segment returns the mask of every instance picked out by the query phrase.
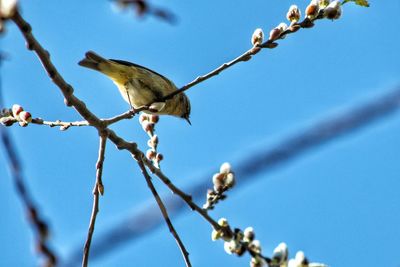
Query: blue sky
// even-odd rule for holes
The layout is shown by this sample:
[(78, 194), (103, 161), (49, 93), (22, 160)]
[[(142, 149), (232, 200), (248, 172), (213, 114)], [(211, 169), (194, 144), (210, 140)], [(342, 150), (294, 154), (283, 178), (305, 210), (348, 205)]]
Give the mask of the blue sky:
[[(372, 100), (400, 83), (399, 22), (400, 1), (371, 1), (371, 8), (363, 8), (350, 4), (346, 5), (341, 19), (337, 21), (319, 21), (314, 28), (301, 31), (280, 41), (278, 48), (261, 52), (249, 62), (242, 63), (193, 88), (187, 93), (192, 103), (191, 126), (176, 118), (162, 117), (156, 129), (160, 139), (159, 150), (164, 154), (163, 171), (179, 186), (188, 187), (197, 182), (196, 178), (212, 170), (216, 171), (222, 162), (231, 161), (233, 166), (252, 151), (270, 147), (283, 138), (321, 119), (364, 101)], [(398, 113), (312, 151), (271, 173), (261, 175), (252, 183), (238, 187), (229, 193), (229, 198), (210, 213), (215, 218), (226, 217), (234, 227), (253, 226), (267, 256), (282, 241), (286, 242), (293, 256), (297, 250), (303, 250), (312, 261), (324, 262), (332, 266), (399, 266), (400, 226), (399, 206), (400, 170), (400, 122)], [(87, 50), (93, 50), (106, 57), (126, 60), (147, 66), (168, 77), (179, 87), (251, 48), (250, 38), (255, 28), (262, 27), (265, 33), (284, 20), (289, 5), (296, 4), (304, 11), (308, 1), (218, 1), (212, 4), (196, 1), (153, 1), (152, 3), (167, 7), (178, 16), (178, 24), (173, 26), (150, 17), (139, 19), (131, 13), (116, 13), (108, 1), (21, 1), (22, 14), (32, 26), (35, 36), (50, 53), (54, 63), (66, 80), (74, 86), (75, 92), (99, 117), (111, 117), (127, 110), (127, 106), (110, 80), (100, 74), (76, 65)], [(62, 133), (56, 129), (31, 125), (26, 128), (15, 126), (10, 129), (22, 158), (27, 182), (52, 230), (51, 243), (64, 258), (78, 245), (83, 244), (90, 216), (98, 141), (96, 131), (89, 128), (72, 128)], [(61, 93), (48, 78), (36, 56), (26, 49), (21, 33), (9, 22), (6, 33), (1, 39), (1, 49), (10, 56), (1, 68), (3, 92), (7, 106), (18, 103), (35, 116), (50, 120), (80, 120), (77, 112), (64, 106)], [(100, 199), (100, 208), (94, 240), (111, 225), (153, 200), (144, 180), (128, 153), (118, 151), (112, 144), (108, 144), (104, 169), (105, 196)], [(20, 202), (16, 195), (6, 164), (4, 153), (0, 153), (0, 207), (2, 214), (0, 233), (1, 266), (36, 266), (38, 261)], [(145, 237), (128, 244), (92, 262), (91, 266), (184, 266), (180, 253), (165, 225)], [(211, 228), (201, 217), (189, 211), (172, 220), (189, 251), (194, 266), (248, 266), (249, 256), (239, 258), (225, 254), (222, 242), (211, 242)], [(147, 136), (135, 118), (112, 126), (124, 138), (137, 142), (140, 148), (146, 149)], [(170, 194), (161, 183), (155, 182), (161, 194)]]

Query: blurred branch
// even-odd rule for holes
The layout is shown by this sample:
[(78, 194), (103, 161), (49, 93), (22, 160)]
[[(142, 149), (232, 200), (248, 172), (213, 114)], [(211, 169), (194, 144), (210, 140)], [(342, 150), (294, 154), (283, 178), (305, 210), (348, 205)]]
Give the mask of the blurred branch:
[(103, 195), (104, 191), (104, 187), (102, 181), (103, 165), (105, 157), (105, 153), (107, 136), (103, 133), (99, 133), (100, 141), (99, 146), (98, 159), (96, 165), (96, 178), (95, 185), (93, 189), (93, 206), (89, 226), (86, 242), (85, 243), (83, 256), (82, 265), (84, 267), (88, 266), (88, 262), (91, 243), (94, 230), (97, 216), (99, 209), (99, 200), (100, 194)]
[[(295, 158), (312, 149), (349, 134), (376, 121), (393, 114), (400, 109), (400, 85), (393, 90), (378, 97), (366, 103), (348, 109), (335, 116), (326, 118), (316, 122), (311, 126), (299, 131), (269, 148), (264, 149), (257, 152), (253, 152), (239, 160), (235, 165), (235, 176), (238, 177), (236, 187), (242, 186), (247, 182), (254, 182), (258, 174), (262, 173), (266, 174), (275, 168), (288, 163)], [(147, 234), (158, 227), (162, 224), (162, 219), (156, 212), (158, 207), (154, 204), (150, 204), (134, 214), (128, 214), (117, 223), (99, 237), (97, 242), (93, 244), (92, 259), (98, 258), (112, 252), (115, 249), (129, 241), (134, 241)], [(213, 172), (211, 171), (198, 178), (188, 177), (193, 181), (201, 181), (196, 185), (184, 191), (190, 193), (194, 200), (202, 200), (209, 185)], [(179, 199), (173, 196), (164, 197), (164, 202), (171, 216), (175, 216), (184, 211), (186, 211), (184, 203)], [(68, 261), (63, 264), (63, 266), (74, 266), (79, 259), (79, 251), (74, 247), (68, 256)]]
[[(36, 236), (36, 248), (45, 258), (44, 266), (48, 267), (55, 266), (57, 262), (57, 257), (53, 250), (50, 247), (48, 243), (49, 229), (47, 222), (43, 219), (38, 207), (32, 199), (28, 188), (24, 180), (21, 162), (18, 153), (11, 136), (4, 126), (0, 124), (0, 129), (1, 141), (8, 159), (9, 166), (12, 178), (15, 185), (16, 191), (26, 211), (28, 219)], [(0, 80), (0, 107), (4, 107), (1, 82)], [(1, 58), (0, 63), (1, 65)]]
[(130, 8), (130, 7), (136, 11), (137, 16), (142, 17), (146, 15), (150, 15), (167, 22), (171, 24), (175, 24), (176, 22), (176, 16), (171, 12), (169, 10), (152, 5), (146, 0), (114, 0), (115, 3), (122, 9), (126, 9)]

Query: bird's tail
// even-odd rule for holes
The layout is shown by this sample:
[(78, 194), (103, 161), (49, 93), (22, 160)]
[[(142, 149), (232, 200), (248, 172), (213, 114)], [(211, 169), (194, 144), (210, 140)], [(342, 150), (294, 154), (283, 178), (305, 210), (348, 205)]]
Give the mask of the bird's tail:
[(101, 71), (102, 71), (100, 64), (105, 63), (109, 62), (107, 61), (109, 60), (105, 59), (94, 52), (93, 51), (89, 51), (85, 54), (85, 58), (78, 62), (80, 63), (77, 63), (81, 66), (89, 68), (94, 70)]

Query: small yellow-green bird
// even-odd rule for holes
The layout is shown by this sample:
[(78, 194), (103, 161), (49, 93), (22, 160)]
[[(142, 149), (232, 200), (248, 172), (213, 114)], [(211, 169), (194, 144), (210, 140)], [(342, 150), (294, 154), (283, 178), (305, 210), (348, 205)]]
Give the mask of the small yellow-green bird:
[(187, 96), (183, 93), (178, 94), (169, 99), (163, 101), (162, 98), (177, 90), (177, 88), (172, 81), (154, 71), (142, 66), (122, 60), (106, 59), (91, 51), (89, 51), (85, 54), (85, 58), (78, 63), (81, 66), (86, 67), (101, 72), (110, 78), (117, 86), (121, 94), (125, 101), (135, 108), (139, 108), (143, 106), (152, 105), (156, 111), (146, 111), (144, 112), (155, 114), (164, 114), (176, 116), (185, 119), (190, 124), (189, 118), (191, 109), (190, 102)]

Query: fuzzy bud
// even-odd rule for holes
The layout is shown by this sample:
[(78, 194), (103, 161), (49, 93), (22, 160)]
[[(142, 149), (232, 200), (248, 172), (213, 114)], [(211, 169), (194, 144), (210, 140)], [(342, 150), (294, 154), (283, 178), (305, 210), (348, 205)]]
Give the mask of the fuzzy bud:
[(231, 165), (227, 162), (226, 162), (222, 164), (220, 168), (220, 173), (224, 173), (226, 174), (231, 172)]
[(153, 114), (149, 116), (149, 121), (153, 123), (157, 123), (159, 120), (159, 116), (154, 114)]
[(158, 144), (158, 137), (157, 135), (153, 135), (148, 141), (147, 143), (150, 148), (155, 149), (156, 149), (156, 148)]
[(222, 227), (227, 227), (228, 226), (228, 222), (226, 218), (221, 218), (218, 220), (218, 224)]
[(254, 240), (255, 236), (254, 229), (251, 227), (247, 227), (244, 231), (244, 241), (248, 242), (252, 242)]
[(252, 36), (252, 39), (251, 39), (253, 46), (257, 46), (262, 44), (263, 43), (264, 35), (263, 30), (261, 28), (257, 28), (254, 32)]
[(330, 0), (319, 0), (318, 2), (320, 10), (321, 9), (325, 8), (330, 4)]
[(17, 0), (1, 0), (0, 3), (0, 17), (3, 18), (11, 18), (15, 13), (17, 9)]
[(19, 119), (24, 122), (29, 123), (32, 121), (32, 117), (30, 113), (26, 111), (21, 111), (18, 115)]
[(229, 254), (238, 254), (242, 252), (242, 244), (236, 240), (232, 240), (234, 239), (231, 240), (224, 243), (224, 247), (225, 251)]
[(25, 127), (29, 124), (27, 122), (23, 121), (19, 121), (18, 123), (21, 127)]
[(225, 184), (225, 174), (221, 173), (217, 173), (215, 174), (214, 174), (212, 179), (214, 187), (215, 190), (216, 188), (216, 191), (220, 191), (218, 190), (223, 187)]
[(142, 127), (145, 132), (149, 133), (153, 133), (154, 128), (154, 124), (148, 121), (143, 121), (142, 123)]
[(162, 161), (164, 158), (164, 157), (161, 153), (157, 153), (155, 157), (155, 161), (158, 162)]
[(15, 118), (18, 118), (18, 116), (20, 113), (21, 112), (24, 110), (20, 105), (16, 104), (15, 103), (12, 107), (12, 113)]
[(288, 248), (286, 244), (282, 242), (274, 249), (272, 258), (273, 262), (279, 265), (284, 263), (287, 262), (288, 258)]
[(260, 254), (261, 252), (261, 244), (259, 240), (253, 240), (248, 246), (250, 250), (254, 252), (255, 253)]
[(312, 20), (313, 19), (318, 15), (319, 9), (319, 4), (317, 0), (312, 0), (308, 6), (307, 7), (305, 12), (307, 17), (308, 18)]
[(301, 14), (300, 10), (297, 5), (293, 5), (289, 8), (286, 18), (292, 23), (298, 22), (300, 20)]
[(275, 28), (270, 31), (269, 40), (273, 40), (271, 41), (278, 39), (281, 33), (280, 29), (276, 28)]
[(221, 231), (213, 230), (211, 236), (212, 241), (213, 241), (217, 240), (221, 238), (223, 234)]
[(333, 20), (339, 19), (342, 13), (341, 5), (339, 1), (335, 0), (336, 1), (333, 1), (325, 8), (324, 13), (324, 17)]
[(152, 149), (148, 149), (146, 152), (146, 158), (150, 159), (148, 160), (153, 160), (156, 156), (156, 152)]
[(9, 116), (10, 117), (1, 117), (0, 120), (0, 124), (1, 124), (5, 126), (11, 126), (17, 121), (14, 118)]
[(299, 251), (296, 253), (295, 260), (300, 266), (307, 264), (308, 264), (308, 260), (307, 260), (303, 251)]
[(149, 119), (149, 115), (144, 113), (141, 113), (139, 117), (139, 121), (141, 124), (145, 121), (148, 121)]
[(233, 173), (232, 172), (227, 174), (226, 173), (225, 182), (225, 186), (229, 188), (232, 188), (234, 186), (235, 182), (235, 177)]
[(271, 40), (273, 41), (278, 39), (281, 38), (283, 39), (285, 37), (281, 34), (287, 29), (287, 24), (282, 22), (277, 27), (270, 31), (270, 35), (269, 40)]
[(260, 267), (264, 266), (264, 261), (261, 257), (257, 256), (256, 257), (252, 257), (250, 263), (250, 267)]

